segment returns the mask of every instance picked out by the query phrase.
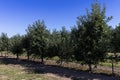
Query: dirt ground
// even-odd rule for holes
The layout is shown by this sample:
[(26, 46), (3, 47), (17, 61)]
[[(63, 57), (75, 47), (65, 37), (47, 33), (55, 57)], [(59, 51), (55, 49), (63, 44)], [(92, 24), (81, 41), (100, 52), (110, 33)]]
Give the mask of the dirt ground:
[[(65, 68), (58, 66), (49, 65), (41, 64), (38, 62), (23, 60), (18, 60), (14, 58), (4, 58), (0, 57), (0, 62), (1, 62), (0, 64), (5, 64), (7, 66), (8, 64), (19, 65), (25, 68), (25, 71), (29, 72), (33, 72), (38, 74), (42, 74), (49, 77), (50, 75), (50, 77), (54, 77), (58, 79), (59, 80), (120, 80), (120, 77), (115, 77), (99, 74), (95, 74), (82, 71), (74, 70), (66, 68)], [(4, 76), (2, 76), (2, 78), (7, 78)]]

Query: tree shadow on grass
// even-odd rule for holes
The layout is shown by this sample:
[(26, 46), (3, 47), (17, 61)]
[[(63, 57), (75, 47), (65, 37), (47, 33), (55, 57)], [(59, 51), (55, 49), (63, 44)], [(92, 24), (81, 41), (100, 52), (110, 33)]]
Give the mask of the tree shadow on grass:
[(57, 75), (61, 77), (65, 77), (70, 78), (73, 80), (120, 80), (120, 77), (115, 77), (109, 76), (98, 74), (91, 74), (87, 72), (75, 70), (66, 68), (59, 66), (49, 65), (41, 64), (40, 62), (34, 61), (29, 61), (25, 59), (16, 60), (18, 59), (14, 58), (8, 58), (0, 57), (0, 64), (4, 64), (6, 65), (11, 64), (16, 65), (20, 65), (24, 67), (25, 67), (25, 71), (32, 73), (42, 74), (51, 73)]

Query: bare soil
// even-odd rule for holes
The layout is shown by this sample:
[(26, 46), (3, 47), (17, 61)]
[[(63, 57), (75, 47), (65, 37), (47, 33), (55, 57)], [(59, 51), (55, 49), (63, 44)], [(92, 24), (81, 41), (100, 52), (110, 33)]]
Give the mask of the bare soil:
[[(24, 71), (29, 73), (42, 74), (49, 77), (50, 75), (50, 77), (54, 77), (58, 79), (56, 80), (120, 80), (120, 76), (114, 76), (116, 77), (104, 75), (100, 74), (96, 74), (83, 71), (79, 70), (75, 70), (67, 68), (66, 68), (59, 66), (54, 65), (42, 64), (40, 62), (34, 61), (27, 61), (26, 59), (22, 59), (18, 60), (14, 58), (6, 58), (0, 57), (0, 64), (5, 64), (7, 66), (9, 64), (15, 65), (19, 65), (23, 67)], [(6, 76), (2, 76), (2, 80), (6, 80), (7, 77)], [(104, 68), (103, 66), (102, 68)]]

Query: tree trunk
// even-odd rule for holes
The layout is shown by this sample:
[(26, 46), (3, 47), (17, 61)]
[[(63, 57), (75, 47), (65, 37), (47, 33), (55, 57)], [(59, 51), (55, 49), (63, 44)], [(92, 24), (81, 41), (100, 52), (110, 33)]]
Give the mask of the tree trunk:
[(44, 57), (42, 52), (41, 57), (41, 63), (44, 63)]
[(60, 56), (60, 66), (62, 66), (63, 60), (63, 53), (61, 53)]
[(7, 58), (9, 55), (8, 46), (7, 49)]
[(62, 64), (63, 60), (61, 58), (60, 60), (60, 66), (62, 66)]
[(92, 65), (90, 64), (88, 64), (89, 69), (89, 73), (92, 73)]
[(19, 59), (19, 54), (17, 53), (16, 57), (17, 55), (17, 59)]
[(41, 50), (41, 63), (44, 64), (44, 48), (41, 48), (40, 52)]
[(112, 57), (112, 74), (114, 77), (114, 61)]
[(29, 62), (29, 52), (27, 52), (27, 58)]

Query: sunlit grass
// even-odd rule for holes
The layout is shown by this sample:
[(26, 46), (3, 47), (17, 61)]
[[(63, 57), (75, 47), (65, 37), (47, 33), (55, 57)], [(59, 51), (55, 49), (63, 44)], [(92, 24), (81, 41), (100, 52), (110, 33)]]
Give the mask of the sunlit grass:
[[(105, 66), (112, 67), (112, 63), (110, 62), (101, 62), (100, 64), (101, 66)], [(119, 62), (115, 62), (114, 65), (114, 66), (119, 68), (120, 66), (120, 60)]]
[(25, 68), (19, 65), (14, 65), (10, 64), (8, 65), (0, 64), (0, 80), (58, 80), (56, 77), (46, 76), (46, 74), (41, 74), (31, 73), (33, 72), (30, 73), (26, 71), (25, 72)]

